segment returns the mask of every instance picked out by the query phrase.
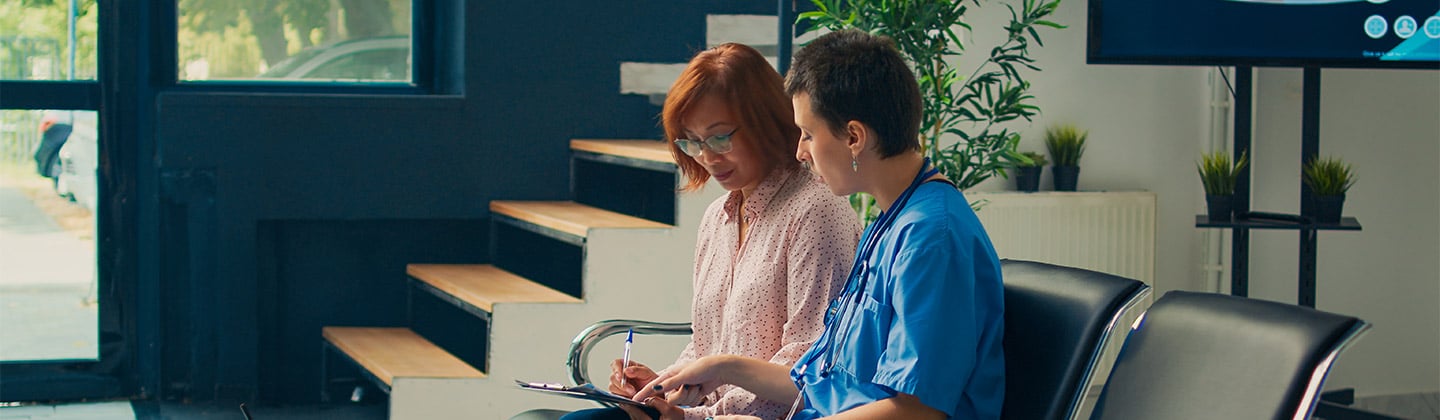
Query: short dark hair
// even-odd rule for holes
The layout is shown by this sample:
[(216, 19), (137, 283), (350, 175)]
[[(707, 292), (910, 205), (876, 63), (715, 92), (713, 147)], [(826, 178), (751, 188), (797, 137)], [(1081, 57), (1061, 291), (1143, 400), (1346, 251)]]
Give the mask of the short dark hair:
[(879, 135), (878, 150), (883, 159), (911, 150), (920, 150), (919, 133), (922, 108), (918, 84), (913, 73), (890, 38), (850, 29), (830, 33), (819, 37), (795, 53), (786, 81), (786, 93), (792, 96), (803, 93), (809, 95), (813, 112), (828, 123), (832, 131), (841, 132), (849, 121), (858, 121), (872, 128)]

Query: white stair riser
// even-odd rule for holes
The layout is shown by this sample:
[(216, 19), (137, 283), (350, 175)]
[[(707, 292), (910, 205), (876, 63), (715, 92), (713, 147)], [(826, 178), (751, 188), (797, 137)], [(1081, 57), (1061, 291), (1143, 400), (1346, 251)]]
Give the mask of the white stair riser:
[(663, 95), (667, 93), (674, 82), (684, 70), (687, 64), (638, 63), (632, 62), (621, 62), (620, 67), (620, 94)]
[(486, 393), (490, 379), (416, 378), (401, 377), (394, 380), (389, 400), (389, 419), (421, 419), (434, 420), (465, 419), (503, 419), (509, 417), (501, 414), (490, 402), (492, 398), (475, 398)]
[[(674, 82), (688, 65), (687, 63), (668, 64), (664, 63), (649, 63), (621, 62), (621, 72), (620, 94), (634, 94), (664, 97), (669, 91)], [(771, 66), (778, 68), (776, 57), (765, 57)]]
[(707, 46), (713, 46), (728, 42), (735, 42), (753, 46), (774, 46), (778, 39), (778, 17), (771, 15), (707, 15), (706, 20)]
[[(583, 273), (584, 304), (537, 303), (499, 303), (493, 308), (489, 341), (489, 370), (485, 379), (467, 381), (411, 378), (397, 378), (391, 393), (391, 420), (466, 418), (475, 419), (506, 419), (519, 412), (540, 408), (572, 410), (597, 407), (592, 403), (521, 390), (514, 385), (513, 379), (568, 383), (569, 374), (565, 364), (570, 343), (576, 334), (594, 322), (607, 319), (635, 319), (663, 322), (689, 322), (694, 248), (698, 222), (709, 203), (726, 192), (712, 181), (703, 192), (679, 194), (675, 229), (593, 229), (588, 236)], [(637, 336), (631, 358), (661, 370), (673, 361), (688, 341), (688, 336)], [(621, 355), (623, 336), (603, 340), (590, 357), (590, 377), (604, 387), (611, 360)]]
[[(706, 46), (711, 47), (730, 42), (736, 42), (752, 46), (765, 51), (773, 51), (778, 39), (778, 17), (771, 15), (706, 15)], [(675, 80), (686, 67), (686, 63), (652, 63), (622, 62), (620, 70), (621, 75), (620, 90), (621, 94), (635, 94), (651, 96), (654, 103), (660, 104)], [(796, 48), (818, 35), (806, 34), (795, 41), (794, 46)], [(772, 66), (778, 68), (776, 57), (766, 57)]]
[[(707, 46), (714, 46), (729, 42), (736, 42), (759, 48), (774, 47), (779, 39), (778, 17), (771, 15), (707, 15)], [(828, 31), (820, 30), (806, 33), (795, 37), (791, 48), (798, 48)]]

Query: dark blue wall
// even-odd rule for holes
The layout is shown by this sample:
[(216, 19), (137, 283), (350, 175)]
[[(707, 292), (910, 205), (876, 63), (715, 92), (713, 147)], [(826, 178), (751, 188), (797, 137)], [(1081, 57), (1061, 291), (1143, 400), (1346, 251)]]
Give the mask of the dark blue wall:
[[(658, 138), (658, 108), (640, 96), (618, 94), (620, 61), (683, 62), (703, 45), (706, 13), (774, 14), (775, 2), (733, 1), (614, 1), (592, 2), (472, 1), (447, 5), (430, 22), (442, 44), (459, 44), (461, 49), (439, 51), (439, 56), (456, 58), (453, 65), (440, 64), (437, 74), (464, 75), (459, 80), (441, 78), (439, 95), (382, 95), (262, 93), (158, 83), (139, 69), (141, 118), (132, 192), (137, 200), (135, 249), (116, 258), (135, 257), (140, 307), (140, 368), (158, 367), (161, 373), (141, 373), (143, 393), (164, 398), (313, 400), (319, 361), (320, 325), (404, 325), (404, 264), (408, 262), (487, 262), (491, 255), (486, 240), (489, 201), (499, 199), (568, 199), (568, 141), (572, 138)], [(158, 35), (154, 51), (167, 51), (163, 35)], [(464, 9), (461, 16), (444, 15), (449, 8)], [(177, 186), (166, 184), (176, 177), (188, 179)], [(151, 56), (150, 63), (174, 63)]]

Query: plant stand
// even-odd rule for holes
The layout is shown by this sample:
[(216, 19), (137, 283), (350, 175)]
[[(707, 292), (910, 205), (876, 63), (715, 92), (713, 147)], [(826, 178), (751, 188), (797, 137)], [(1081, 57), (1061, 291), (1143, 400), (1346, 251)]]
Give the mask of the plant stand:
[(1016, 168), (1015, 178), (1017, 191), (1026, 192), (1038, 192), (1043, 166), (1023, 166)]
[[(1299, 231), (1299, 262), (1298, 305), (1315, 308), (1317, 232), (1323, 230), (1359, 231), (1362, 227), (1354, 217), (1342, 218), (1339, 223), (1315, 223), (1312, 194), (1308, 186), (1301, 183), (1301, 215), (1250, 213), (1250, 170), (1253, 164), (1242, 169), (1237, 179), (1233, 203), (1235, 214), (1250, 216), (1246, 218), (1237, 217), (1230, 222), (1211, 222), (1205, 214), (1196, 216), (1196, 228), (1232, 228), (1231, 295), (1244, 297), (1248, 296), (1248, 283), (1249, 231), (1253, 229), (1286, 229)], [(1302, 163), (1319, 154), (1320, 67), (1304, 67), (1303, 74), (1301, 152), (1300, 157)], [(1234, 121), (1234, 154), (1247, 153), (1251, 145), (1252, 73), (1251, 67), (1236, 67)], [(1328, 420), (1401, 420), (1397, 418), (1348, 407), (1353, 401), (1353, 389), (1343, 389), (1323, 393), (1313, 415)]]
[(1234, 195), (1212, 195), (1206, 194), (1207, 214), (1207, 219), (1212, 222), (1227, 222), (1233, 220), (1234, 210)]
[(1080, 168), (1078, 165), (1068, 166), (1060, 166), (1056, 165), (1051, 167), (1054, 180), (1054, 191), (1077, 191), (1078, 179)]

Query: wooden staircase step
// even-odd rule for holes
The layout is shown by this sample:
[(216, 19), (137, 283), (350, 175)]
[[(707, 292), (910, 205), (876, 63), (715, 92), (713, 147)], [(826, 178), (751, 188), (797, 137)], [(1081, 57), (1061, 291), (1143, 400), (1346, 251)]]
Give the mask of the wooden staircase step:
[(406, 269), (409, 276), (457, 300), (461, 303), (487, 313), (493, 312), (493, 305), (497, 303), (580, 303), (581, 300), (491, 265), (485, 264), (409, 264)]
[(349, 327), (328, 326), (321, 328), (324, 339), (387, 387), (392, 386), (395, 378), (402, 377), (446, 378), (485, 378), (486, 375), (407, 328), (383, 327)]
[(672, 228), (673, 226), (585, 205), (570, 201), (492, 201), (489, 208), (493, 213), (581, 239), (588, 237), (589, 230), (599, 228), (623, 229)]
[(675, 162), (666, 142), (655, 140), (603, 139), (571, 139), (570, 148), (580, 156), (591, 155), (601, 157), (612, 157), (618, 159), (613, 163), (629, 164), (629, 165), (669, 171), (674, 171)]

